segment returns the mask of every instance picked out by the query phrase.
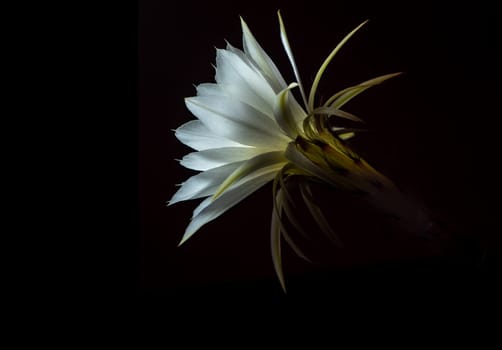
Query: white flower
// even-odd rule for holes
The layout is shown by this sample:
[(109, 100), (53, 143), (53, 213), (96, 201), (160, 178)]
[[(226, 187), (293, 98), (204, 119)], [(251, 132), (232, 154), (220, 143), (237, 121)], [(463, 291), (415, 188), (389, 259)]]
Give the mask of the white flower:
[[(228, 44), (226, 49), (217, 49), (215, 83), (204, 83), (197, 86), (197, 96), (185, 99), (186, 106), (197, 119), (188, 122), (177, 129), (174, 134), (183, 143), (196, 150), (183, 157), (180, 165), (200, 172), (183, 183), (168, 204), (205, 197), (196, 209), (180, 243), (184, 242), (205, 224), (213, 220), (270, 181), (274, 180), (274, 207), (272, 217), (271, 242), (274, 267), (284, 289), (284, 282), (281, 264), (280, 240), (282, 235), (299, 255), (304, 256), (290, 238), (282, 223), (286, 217), (297, 229), (301, 230), (294, 217), (286, 186), (287, 180), (292, 176), (316, 179), (339, 188), (362, 191), (371, 193), (382, 187), (392, 188), (393, 184), (376, 171), (349, 149), (344, 140), (354, 135), (354, 130), (329, 126), (332, 116), (360, 121), (357, 117), (339, 109), (346, 103), (361, 92), (398, 74), (385, 75), (342, 90), (331, 97), (321, 106), (315, 106), (315, 93), (321, 77), (330, 61), (350, 37), (367, 22), (360, 24), (340, 42), (324, 62), (317, 74), (307, 98), (288, 40), (282, 19), (279, 13), (281, 40), (294, 71), (296, 81), (288, 85), (276, 65), (258, 43), (242, 18), (243, 51)], [(323, 230), (332, 233), (327, 221), (313, 201), (307, 180), (299, 188), (310, 212)], [(298, 87), (303, 101), (303, 108), (297, 101), (290, 90)]]

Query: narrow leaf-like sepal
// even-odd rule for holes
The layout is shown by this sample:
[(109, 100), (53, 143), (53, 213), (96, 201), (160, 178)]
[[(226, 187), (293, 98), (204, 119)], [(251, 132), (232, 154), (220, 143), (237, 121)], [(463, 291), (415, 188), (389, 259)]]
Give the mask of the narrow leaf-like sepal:
[(271, 226), (271, 253), (274, 267), (275, 271), (280, 283), (283, 290), (286, 294), (285, 282), (282, 268), (281, 249), (281, 235), (280, 231), (281, 227), (280, 222), (280, 218), (277, 209), (275, 205), (272, 211)]
[(364, 25), (369, 21), (366, 20), (344, 37), (326, 59), (321, 66), (317, 73), (310, 91), (308, 102), (308, 110), (310, 111), (314, 109), (314, 103), (315, 95), (318, 85), (323, 74), (329, 64), (338, 52), (349, 39)]
[[(287, 243), (298, 256), (307, 261), (311, 262), (296, 244), (291, 237), (289, 233), (284, 224), (283, 215), (283, 208), (287, 219), (293, 224), (294, 221), (300, 232), (303, 231), (301, 227), (297, 222), (295, 217), (290, 210), (289, 203), (293, 203), (291, 196), (287, 188), (286, 182), (284, 179), (285, 173), (292, 167), (288, 164), (281, 170), (274, 181), (274, 194), (276, 195), (276, 199), (274, 205), (276, 206), (278, 215), (280, 219), (280, 227), (282, 235)], [(277, 180), (282, 188), (277, 191)], [(285, 207), (288, 207), (290, 215), (286, 214)]]
[(363, 120), (356, 116), (348, 112), (338, 109), (340, 108), (332, 107), (319, 107), (315, 109), (314, 109), (311, 114), (326, 114), (329, 116), (333, 115), (342, 118), (358, 122), (363, 122)]
[(279, 10), (278, 12), (278, 16), (280, 24), (280, 28), (281, 40), (292, 67), (301, 92), (302, 98), (307, 109), (309, 108), (307, 102), (306, 96), (297, 66), (289, 42), (284, 24)]
[(307, 182), (300, 185), (300, 191), (306, 205), (315, 221), (324, 234), (336, 245), (341, 246), (341, 242), (337, 235), (332, 229), (324, 215), (321, 210), (314, 202), (312, 193), (310, 187)]
[[(298, 220), (295, 212), (294, 212), (290, 201), (286, 199), (282, 202), (283, 206), (284, 213), (289, 222), (291, 223), (295, 230), (299, 232), (304, 238), (309, 238), (308, 234)], [(304, 258), (309, 261), (311, 260)]]
[(387, 80), (402, 74), (402, 72), (398, 72), (396, 73), (388, 74), (377, 77), (361, 83), (357, 85), (349, 87), (338, 92), (329, 98), (324, 105), (325, 107), (328, 106), (335, 108), (340, 108), (350, 100), (355, 97), (369, 88), (379, 84)]
[(274, 115), (276, 120), (278, 124), (285, 133), (292, 138), (294, 138), (299, 134), (298, 125), (294, 116), (294, 112), (291, 108), (291, 106), (289, 103), (289, 98), (290, 90), (298, 86), (298, 83), (291, 83), (288, 87), (280, 92), (276, 97), (274, 108)]
[(349, 132), (347, 133), (343, 133), (338, 135), (339, 138), (343, 140), (347, 140), (355, 136), (355, 133), (353, 132)]

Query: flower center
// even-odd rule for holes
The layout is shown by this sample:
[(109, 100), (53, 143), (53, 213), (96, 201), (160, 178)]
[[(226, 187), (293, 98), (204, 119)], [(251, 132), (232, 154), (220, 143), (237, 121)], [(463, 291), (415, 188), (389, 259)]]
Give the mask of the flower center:
[(393, 187), (392, 183), (384, 176), (378, 172), (356, 153), (341, 139), (337, 135), (331, 131), (328, 114), (314, 114), (305, 118), (303, 125), (304, 134), (296, 137), (293, 143), (297, 150), (312, 163), (318, 168), (322, 169), (331, 178), (330, 182), (340, 188), (353, 191), (368, 193), (373, 193), (381, 190), (386, 187), (391, 188)]

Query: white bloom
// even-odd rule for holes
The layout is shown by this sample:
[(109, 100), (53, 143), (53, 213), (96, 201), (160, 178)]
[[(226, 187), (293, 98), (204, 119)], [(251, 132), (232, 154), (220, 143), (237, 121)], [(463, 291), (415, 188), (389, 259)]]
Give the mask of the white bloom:
[[(300, 176), (317, 179), (340, 188), (372, 193), (378, 187), (387, 186), (392, 188), (392, 183), (377, 172), (347, 147), (344, 140), (354, 135), (354, 130), (332, 127), (329, 123), (331, 116), (361, 121), (356, 117), (339, 109), (348, 101), (368, 88), (396, 75), (390, 74), (345, 89), (334, 95), (321, 106), (315, 107), (315, 93), (321, 77), (330, 61), (345, 43), (366, 21), (353, 30), (338, 44), (319, 69), (307, 98), (288, 40), (282, 20), (279, 14), (281, 40), (294, 71), (296, 81), (288, 85), (276, 65), (257, 42), (245, 22), (241, 19), (243, 38), (243, 51), (228, 44), (226, 49), (217, 49), (215, 83), (204, 83), (197, 86), (197, 96), (185, 99), (186, 106), (197, 119), (188, 122), (177, 129), (174, 134), (183, 143), (196, 150), (183, 157), (181, 164), (186, 167), (201, 172), (185, 181), (171, 199), (169, 204), (192, 199), (205, 198), (194, 211), (180, 244), (184, 242), (205, 224), (213, 220), (273, 179), (275, 199), (272, 217), (272, 252), (275, 269), (284, 289), (280, 255), (280, 240), (282, 235), (299, 255), (303, 255), (289, 237), (282, 223), (284, 214), (295, 227), (301, 230), (293, 215), (285, 184), (290, 176)], [(300, 186), (300, 192), (307, 204), (308, 209), (323, 230), (332, 233), (327, 222), (318, 207), (313, 203), (307, 181)], [(298, 88), (302, 97), (303, 108), (297, 101), (290, 90)]]

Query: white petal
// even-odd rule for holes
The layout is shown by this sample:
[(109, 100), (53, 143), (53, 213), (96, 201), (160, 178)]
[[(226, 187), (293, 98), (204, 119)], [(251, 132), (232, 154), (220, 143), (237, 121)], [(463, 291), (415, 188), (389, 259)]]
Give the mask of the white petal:
[[(299, 128), (302, 129), (302, 120), (306, 117), (306, 113), (297, 101), (293, 94), (290, 93), (288, 99), (289, 108), (291, 109), (294, 118), (297, 122)], [(227, 42), (227, 50), (228, 50), (236, 54), (251, 67), (256, 70), (260, 72), (266, 78), (265, 74), (258, 68), (256, 67), (256, 63), (248, 56), (240, 50), (234, 47)], [(271, 85), (274, 89), (274, 93), (280, 93), (281, 90), (276, 90), (272, 84)], [(286, 87), (284, 82), (284, 86)]]
[(268, 116), (272, 118), (273, 116), (272, 110), (274, 101), (275, 93), (263, 76), (241, 59), (239, 55), (227, 50), (217, 50), (216, 65), (216, 81), (227, 95), (235, 98), (242, 102), (246, 103)]
[(212, 83), (201, 83), (203, 84), (199, 84), (196, 88), (198, 97), (199, 96), (226, 96), (226, 94), (218, 84)]
[(277, 93), (284, 89), (287, 85), (284, 79), (274, 63), (255, 39), (245, 21), (241, 17), (241, 23), (243, 34), (243, 45), (244, 51), (260, 69), (276, 93)]
[[(298, 129), (300, 130), (303, 128), (302, 124), (303, 120), (307, 115), (296, 99), (292, 93), (289, 93), (287, 100), (288, 108), (290, 111), (292, 116), (296, 123)], [(256, 69), (254, 62), (250, 61), (249, 57), (244, 54), (241, 50), (237, 49), (228, 43), (227, 44), (227, 50), (232, 52), (240, 57), (242, 61), (246, 62), (247, 65), (253, 69)], [(271, 113), (269, 106), (264, 110), (261, 105), (258, 109), (268, 115)], [(249, 98), (247, 103), (245, 98), (240, 98), (239, 100), (248, 104), (256, 108), (257, 106), (249, 101)], [(274, 95), (272, 108), (275, 109), (275, 104), (277, 103), (277, 96)], [(216, 95), (216, 93), (212, 91), (211, 95)], [(221, 92), (218, 94), (222, 95), (225, 93)], [(217, 88), (211, 87), (212, 90)], [(279, 94), (284, 91), (283, 89)], [(277, 120), (277, 116), (275, 115), (276, 120)], [(208, 85), (207, 83), (202, 85)], [(285, 89), (289, 89), (286, 86)]]
[[(293, 94), (289, 94), (289, 104), (294, 116), (297, 121), (299, 127), (301, 128), (303, 119), (307, 116), (307, 114), (296, 100)], [(261, 68), (256, 67), (256, 63), (248, 56), (240, 50), (234, 47), (227, 42), (227, 50), (231, 51), (237, 55), (245, 62), (251, 67), (261, 74), (267, 78), (264, 74), (260, 69)], [(271, 83), (272, 88), (274, 88), (274, 92), (278, 93), (282, 90), (276, 90)], [(287, 88), (286, 83), (284, 83), (285, 88)]]
[(236, 142), (225, 138), (212, 132), (199, 120), (193, 120), (184, 124), (175, 130), (175, 135), (180, 142), (198, 151), (215, 148), (234, 147), (248, 147)]
[(251, 58), (251, 57), (241, 50), (237, 48), (236, 48), (229, 43), (227, 42), (226, 50), (230, 51), (235, 54), (239, 56), (241, 59), (243, 61), (250, 67), (258, 73), (261, 74), (266, 80), (266, 78), (262, 71)]
[(284, 156), (284, 150), (276, 151), (263, 153), (256, 156), (244, 162), (223, 182), (215, 193), (214, 198), (218, 197), (220, 195), (228, 188), (235, 183), (242, 179), (259, 171), (264, 168), (267, 168), (275, 164), (284, 163), (288, 162)]
[(261, 112), (246, 104), (227, 97), (200, 96), (185, 99), (186, 106), (206, 127), (214, 133), (226, 138), (240, 143), (245, 145), (268, 148), (283, 148), (285, 144), (289, 139), (284, 135), (275, 122)]
[(210, 205), (213, 201), (213, 200), (212, 196), (209, 196), (198, 205), (194, 210), (192, 215), (192, 219), (198, 215), (199, 215), (200, 212)]
[(192, 220), (188, 226), (180, 243), (180, 245), (193, 235), (200, 228), (207, 223), (215, 219), (264, 185), (275, 177), (276, 174), (284, 164), (278, 164), (276, 165), (262, 169), (248, 176), (237, 183), (215, 200), (209, 206), (206, 201), (200, 204), (205, 206), (200, 210), (196, 210), (198, 214)]
[(202, 151), (189, 153), (188, 155), (184, 156), (180, 163), (185, 167), (194, 170), (203, 171), (231, 163), (247, 160), (265, 151), (262, 149), (251, 147), (230, 147), (226, 148), (209, 149)]
[(177, 202), (187, 200), (213, 195), (225, 179), (243, 163), (241, 162), (236, 162), (206, 171), (193, 176), (183, 183), (177, 192), (173, 196), (169, 202), (169, 206)]

